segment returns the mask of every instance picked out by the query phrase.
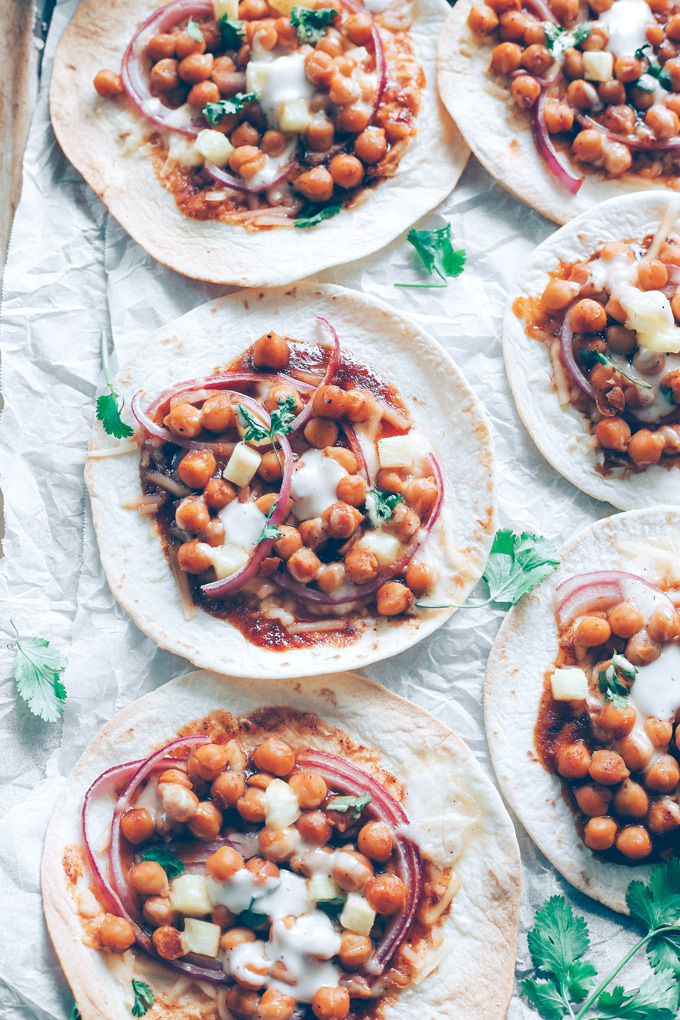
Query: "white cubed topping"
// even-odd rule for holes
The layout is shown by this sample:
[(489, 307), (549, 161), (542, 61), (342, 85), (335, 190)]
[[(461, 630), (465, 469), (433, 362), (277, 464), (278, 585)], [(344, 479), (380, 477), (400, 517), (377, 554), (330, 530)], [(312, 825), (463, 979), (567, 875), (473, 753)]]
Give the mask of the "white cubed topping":
[(384, 567), (395, 561), (402, 551), (402, 544), (396, 536), (386, 533), (380, 530), (366, 532), (356, 544), (357, 547), (373, 553), (376, 557), (380, 566)]
[(191, 917), (200, 917), (204, 916), (212, 911), (212, 904), (208, 895), (205, 876), (196, 874), (184, 874), (172, 880), (170, 887), (170, 901), (172, 909)]
[(289, 785), (280, 779), (274, 779), (264, 792), (265, 820), (266, 826), (273, 829), (283, 829), (292, 824), (299, 818), (301, 813), (297, 796)]
[(340, 922), (343, 927), (356, 934), (367, 936), (369, 935), (375, 921), (376, 913), (370, 906), (364, 897), (354, 893), (349, 893), (344, 907), (340, 916)]
[(195, 148), (206, 161), (220, 167), (225, 166), (234, 150), (234, 147), (224, 133), (211, 129), (206, 129), (199, 132), (195, 142)]
[(551, 679), (551, 683), (553, 698), (557, 701), (569, 701), (585, 699), (588, 693), (588, 678), (582, 669), (575, 667), (570, 668), (558, 668), (554, 670)]
[(213, 6), (215, 18), (217, 21), (223, 16), (233, 20), (238, 20), (238, 0), (213, 0)]
[(310, 121), (310, 113), (308, 100), (304, 98), (299, 98), (284, 104), (281, 108), (279, 116), (279, 127), (281, 131), (288, 133), (300, 133), (308, 128)]
[(606, 51), (585, 51), (583, 55), (585, 74), (585, 79), (591, 81), (600, 82), (604, 82), (608, 81), (612, 78), (614, 62), (613, 53)]
[(242, 568), (248, 562), (249, 554), (245, 549), (232, 543), (226, 543), (221, 546), (211, 547), (201, 542), (201, 548), (204, 549), (214, 568), (217, 578), (221, 580), (232, 575)]
[(408, 433), (378, 440), (378, 455), (381, 468), (406, 468), (411, 467), (413, 460), (412, 442)]
[(244, 442), (238, 442), (235, 447), (231, 457), (223, 473), (224, 478), (238, 487), (243, 487), (249, 484), (257, 470), (262, 458), (257, 452)]
[(658, 353), (680, 353), (680, 329), (676, 326), (669, 300), (660, 290), (642, 291), (630, 285), (622, 287), (617, 296), (627, 316), (625, 327), (637, 331), (637, 341), (639, 346)]
[(312, 876), (307, 882), (307, 894), (310, 900), (315, 902), (333, 899), (342, 896), (342, 892), (333, 879), (326, 875), (318, 874)]
[(219, 925), (186, 917), (184, 924), (184, 930), (181, 936), (181, 942), (185, 953), (196, 953), (206, 956), (216, 958), (218, 954), (221, 931)]

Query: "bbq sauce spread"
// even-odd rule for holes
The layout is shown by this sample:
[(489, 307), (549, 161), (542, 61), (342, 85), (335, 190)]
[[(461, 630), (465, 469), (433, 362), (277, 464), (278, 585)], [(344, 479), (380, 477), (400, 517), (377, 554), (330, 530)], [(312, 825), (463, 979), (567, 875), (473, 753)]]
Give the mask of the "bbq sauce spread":
[(178, 0), (155, 12), (135, 33), (123, 59), (121, 74), (104, 69), (93, 80), (98, 94), (109, 101), (124, 95), (142, 119), (139, 136), (125, 139), (126, 152), (143, 144), (163, 185), (171, 192), (181, 212), (190, 218), (238, 222), (252, 230), (294, 225), (296, 216), (306, 226), (327, 218), (393, 173), (415, 131), (425, 76), (413, 57), (408, 7), (394, 3), (387, 12), (373, 13), (353, 0), (340, 0), (335, 4), (305, 0), (297, 6), (286, 0), (214, 0), (197, 0), (192, 9)]
[[(200, 1000), (202, 1017), (338, 1019), (378, 1015), (381, 1001), (395, 996), (418, 976), (431, 949), (442, 949), (441, 925), (460, 883), (454, 874), (421, 857), (401, 802), (404, 793), (400, 782), (381, 768), (374, 753), (313, 716), (273, 707), (240, 719), (220, 711), (187, 726), (181, 735), (142, 762), (117, 767), (95, 780), (84, 800), (85, 861), (75, 847), (66, 848), (63, 864), (83, 926), (85, 943), (100, 951), (122, 983), (134, 976), (149, 982), (153, 1002), (180, 1010)], [(320, 735), (333, 753), (314, 751), (306, 745)], [(105, 842), (98, 829), (107, 814), (111, 833)]]
[(196, 606), (233, 624), (254, 644), (279, 649), (326, 643), (342, 645), (355, 641), (375, 617), (415, 614), (414, 598), (432, 591), (438, 582), (437, 570), (426, 556), (427, 539), (436, 524), (444, 490), (440, 472), (426, 438), (414, 428), (396, 389), (334, 341), (334, 348), (295, 341), (272, 332), (212, 377), (177, 385), (136, 416), (149, 435), (141, 450), (142, 513), (154, 518), (188, 615)]
[(518, 298), (512, 310), (524, 322), (527, 334), (546, 345), (553, 370), (553, 383), (560, 406), (574, 405), (583, 414), (595, 448), (602, 456), (596, 469), (606, 475), (639, 472), (656, 463), (668, 467), (675, 465), (680, 454), (680, 300), (680, 237), (662, 232), (638, 242), (609, 242), (582, 262), (559, 264), (539, 299)]
[(680, 708), (680, 617), (675, 607), (679, 597), (677, 587), (664, 591), (635, 575), (616, 571), (604, 571), (573, 577), (556, 590), (559, 653), (552, 668), (547, 672), (535, 732), (536, 749), (544, 766), (562, 778), (565, 796), (574, 809), (577, 828), (587, 847), (613, 861), (628, 864), (674, 856), (680, 851), (679, 728), (676, 723)]

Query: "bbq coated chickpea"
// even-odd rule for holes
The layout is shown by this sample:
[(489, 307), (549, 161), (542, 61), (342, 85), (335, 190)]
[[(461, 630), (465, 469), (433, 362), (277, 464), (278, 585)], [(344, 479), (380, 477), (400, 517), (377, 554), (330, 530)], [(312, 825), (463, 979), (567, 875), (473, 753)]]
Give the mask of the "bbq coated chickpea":
[(161, 896), (150, 896), (145, 901), (143, 905), (142, 912), (144, 919), (155, 928), (166, 926), (175, 926), (177, 919), (177, 915), (171, 905), (169, 898)]
[(346, 553), (345, 562), (345, 571), (349, 579), (355, 584), (361, 585), (369, 582), (373, 580), (378, 576), (379, 570), (379, 563), (375, 554), (367, 550), (355, 546)]
[(402, 880), (396, 875), (383, 874), (371, 878), (366, 885), (365, 894), (368, 904), (380, 915), (390, 915), (404, 911), (406, 898), (406, 891)]
[(606, 327), (607, 317), (604, 308), (600, 303), (591, 299), (586, 298), (577, 302), (574, 306), (571, 313), (571, 326), (576, 333), (593, 333), (600, 332)]
[(617, 752), (605, 749), (600, 749), (593, 752), (589, 773), (594, 781), (605, 786), (615, 785), (627, 778), (630, 774), (622, 757)]
[(405, 502), (422, 520), (428, 515), (435, 505), (438, 494), (437, 484), (433, 476), (421, 478), (412, 478), (403, 486), (403, 494)]
[(676, 113), (666, 107), (660, 106), (654, 106), (645, 114), (645, 123), (652, 131), (658, 140), (668, 140), (676, 136), (680, 130), (680, 120)]
[(94, 87), (98, 95), (103, 98), (110, 98), (121, 93), (123, 89), (121, 78), (116, 72), (106, 69), (102, 69), (96, 75), (93, 81)]
[(588, 648), (597, 647), (606, 643), (611, 638), (611, 628), (607, 620), (597, 616), (585, 616), (579, 623), (576, 628), (574, 640), (576, 644), (579, 644)]
[(243, 795), (236, 803), (236, 808), (239, 814), (245, 821), (252, 822), (264, 822), (265, 816), (264, 794), (262, 790), (251, 786), (246, 789)]
[(347, 931), (343, 931), (341, 935), (341, 947), (338, 955), (344, 970), (352, 971), (364, 966), (372, 956), (373, 946), (370, 938)]
[(514, 41), (523, 42), (527, 28), (536, 23), (532, 16), (522, 11), (506, 11), (500, 17), (500, 36), (502, 41)]
[(646, 732), (653, 744), (657, 748), (667, 748), (672, 738), (673, 730), (672, 722), (653, 717), (646, 720), (644, 726)]
[(566, 103), (560, 102), (554, 99), (548, 99), (545, 105), (544, 114), (545, 123), (548, 131), (552, 134), (571, 131), (574, 121), (574, 112)]
[(327, 794), (327, 785), (323, 777), (314, 772), (307, 771), (292, 775), (288, 781), (289, 785), (294, 792), (302, 809), (311, 809), (319, 807), (323, 802)]
[(217, 466), (215, 458), (210, 450), (190, 450), (180, 462), (177, 469), (180, 478), (188, 487), (196, 489), (203, 489), (215, 472)]
[(321, 518), (313, 518), (299, 523), (299, 531), (302, 543), (306, 548), (315, 549), (322, 545), (326, 541), (326, 536), (323, 529)]
[(636, 710), (631, 706), (618, 707), (611, 701), (606, 701), (598, 716), (598, 725), (609, 733), (615, 739), (619, 739), (629, 734), (632, 730), (635, 724), (637, 716)]
[(294, 182), (295, 189), (312, 202), (324, 202), (329, 201), (333, 194), (334, 181), (326, 167), (318, 166), (299, 175)]
[(158, 955), (162, 958), (168, 960), (175, 960), (184, 955), (184, 950), (181, 938), (181, 933), (175, 928), (171, 926), (163, 926), (158, 928), (153, 932), (152, 941)]
[(319, 846), (325, 845), (329, 840), (333, 830), (332, 826), (324, 812), (320, 810), (311, 810), (309, 811), (304, 811), (296, 823), (297, 830), (302, 838), (306, 841)]
[(591, 760), (591, 754), (586, 744), (582, 740), (559, 747), (556, 753), (556, 765), (558, 773), (565, 779), (580, 779), (588, 777)]
[(199, 806), (198, 796), (190, 790), (175, 783), (160, 783), (157, 788), (163, 811), (175, 821), (184, 823), (190, 821), (197, 813)]
[(315, 580), (321, 567), (321, 562), (312, 549), (304, 547), (291, 555), (286, 564), (287, 569), (292, 578), (301, 584), (308, 584)]
[(631, 664), (638, 667), (650, 664), (658, 658), (661, 652), (661, 645), (650, 638), (645, 630), (641, 630), (627, 641), (625, 651), (625, 656)]
[(379, 488), (386, 492), (394, 494), (403, 494), (406, 475), (403, 469), (383, 469), (378, 472), (377, 479), (377, 484)]
[(642, 66), (640, 61), (636, 57), (623, 55), (616, 58), (614, 65), (614, 74), (617, 80), (625, 84), (631, 83), (638, 80), (642, 73)]
[(302, 548), (302, 541), (299, 530), (290, 526), (283, 525), (278, 528), (282, 536), (274, 541), (273, 550), (276, 555), (285, 560), (289, 559), (295, 552)]
[(192, 782), (186, 772), (181, 769), (175, 768), (165, 769), (158, 777), (157, 782), (158, 786), (165, 783), (175, 783), (190, 790), (193, 788)]
[(211, 786), (211, 798), (218, 807), (224, 809), (234, 807), (246, 791), (246, 780), (245, 773), (237, 771), (238, 772), (224, 772), (215, 779)]
[(397, 615), (404, 612), (411, 607), (413, 596), (409, 588), (399, 582), (391, 581), (382, 585), (378, 590), (376, 594), (376, 607), (379, 615), (390, 616)]
[(252, 355), (254, 365), (258, 368), (270, 368), (274, 370), (281, 370), (289, 364), (290, 350), (287, 340), (272, 330), (259, 338), (254, 344)]
[(633, 131), (636, 119), (635, 112), (632, 108), (624, 103), (608, 106), (604, 112), (602, 118), (602, 123), (609, 131), (627, 134)]
[[(370, 121), (370, 111), (358, 105), (351, 105), (345, 107), (338, 111), (336, 121), (338, 130), (347, 133), (355, 133), (364, 130), (368, 125)], [(341, 180), (336, 175), (331, 167), (331, 173), (338, 185), (342, 187), (351, 187), (356, 185), (343, 184)], [(363, 165), (359, 164), (361, 167), (361, 175), (356, 184), (360, 183), (363, 176)], [(355, 169), (354, 174), (358, 177), (358, 170)], [(357, 157), (349, 157), (348, 158), (354, 159)]]
[(199, 435), (203, 426), (203, 414), (201, 410), (188, 403), (184, 402), (175, 405), (164, 419), (164, 424), (173, 434), (189, 438), (194, 438)]
[(227, 993), (227, 1007), (230, 1012), (241, 1020), (253, 1020), (255, 1019), (260, 997), (256, 991), (251, 990), (247, 990), (238, 985), (234, 985)]
[(634, 331), (628, 329), (621, 325), (612, 325), (607, 328), (605, 334), (608, 346), (615, 353), (626, 355), (631, 353), (635, 344), (636, 335)]
[(491, 59), (491, 69), (496, 73), (502, 75), (510, 74), (519, 69), (521, 65), (523, 50), (517, 43), (509, 42), (502, 42), (494, 48)]
[(275, 736), (270, 736), (255, 749), (253, 756), (253, 760), (257, 769), (280, 778), (288, 776), (295, 765), (295, 753), (289, 744)]
[(603, 103), (615, 105), (624, 104), (626, 100), (626, 93), (625, 86), (620, 82), (614, 79), (608, 81), (599, 83), (597, 87), (598, 94)]
[(209, 555), (204, 543), (195, 538), (182, 544), (178, 550), (178, 564), (181, 570), (191, 574), (201, 574), (208, 570), (212, 565)]
[(194, 52), (181, 59), (177, 71), (179, 78), (183, 81), (192, 85), (209, 79), (211, 74), (214, 60), (213, 55), (209, 53), (202, 53)]
[(499, 20), (498, 16), (490, 7), (485, 4), (478, 5), (473, 3), (467, 20), (468, 26), (475, 32), (479, 34), (486, 35), (494, 31), (499, 26)]
[(334, 123), (323, 111), (319, 111), (312, 116), (305, 133), (308, 147), (313, 151), (318, 152), (327, 152), (331, 147), (333, 143), (335, 135), (335, 127)]
[(652, 802), (647, 815), (646, 823), (650, 831), (657, 835), (663, 835), (677, 828), (680, 823), (680, 805), (674, 800), (669, 797), (661, 797)]
[(436, 570), (428, 564), (422, 561), (412, 560), (407, 566), (405, 578), (407, 586), (415, 596), (419, 597), (428, 593), (434, 586), (438, 577)]
[(629, 426), (624, 419), (616, 417), (604, 418), (596, 425), (596, 436), (599, 443), (602, 448), (625, 452), (627, 449), (631, 436), (631, 431)]
[(263, 994), (259, 1002), (257, 1010), (257, 1020), (289, 1020), (295, 1010), (296, 1000), (292, 995), (288, 995), (274, 988), (268, 988)]
[(651, 743), (648, 739), (644, 739), (634, 733), (632, 733), (616, 742), (616, 750), (623, 758), (628, 769), (632, 772), (640, 771), (648, 764), (652, 756), (653, 750)]
[(167, 33), (160, 33), (151, 38), (146, 47), (146, 52), (150, 59), (155, 63), (164, 58), (171, 58), (175, 56), (176, 35)]
[(143, 861), (132, 866), (128, 874), (128, 882), (136, 892), (146, 896), (168, 896), (169, 890), (167, 875), (161, 865), (154, 861)]
[(612, 631), (616, 636), (627, 639), (630, 638), (642, 628), (644, 623), (644, 618), (642, 613), (638, 607), (633, 603), (627, 602), (622, 602), (609, 611), (608, 616), (608, 621)]
[(272, 450), (263, 454), (259, 465), (257, 471), (260, 476), (266, 482), (274, 482), (279, 480), (282, 476), (281, 467), (276, 453)]
[(385, 156), (387, 149), (387, 142), (385, 129), (380, 127), (370, 126), (361, 132), (354, 141), (353, 149), (356, 156), (366, 165), (373, 165), (377, 163)]
[(260, 830), (258, 837), (259, 851), (265, 859), (278, 863), (289, 860), (296, 851), (296, 831), (290, 827), (282, 829), (271, 829), (266, 827)]
[(253, 125), (246, 121), (244, 121), (233, 130), (230, 136), (230, 142), (234, 147), (249, 146), (258, 146), (260, 139), (260, 133)]
[(174, 36), (176, 53), (179, 58), (183, 59), (194, 53), (201, 54), (205, 52), (206, 48), (205, 39), (197, 39), (185, 31), (178, 33)]
[(402, 543), (406, 543), (418, 532), (421, 522), (418, 514), (403, 502), (399, 502), (395, 507), (390, 518), (384, 525), (384, 530), (396, 536)]
[(357, 846), (360, 852), (372, 860), (382, 863), (386, 862), (392, 854), (394, 844), (391, 831), (385, 823), (378, 821), (373, 821), (364, 825), (357, 836)]
[(612, 795), (612, 791), (605, 787), (589, 783), (574, 789), (573, 793), (576, 801), (581, 811), (585, 814), (591, 816), (595, 816), (604, 815), (607, 811)]
[(200, 802), (196, 813), (188, 823), (188, 827), (196, 838), (206, 840), (214, 839), (219, 835), (222, 824), (222, 813), (211, 800)]
[[(599, 101), (598, 93), (593, 85), (583, 79), (577, 79), (570, 82), (567, 88), (567, 92), (566, 97), (571, 106), (578, 110), (587, 110), (598, 105)], [(599, 132), (594, 132), (600, 137)]]
[(666, 266), (657, 259), (643, 258), (638, 264), (638, 282), (641, 289), (645, 291), (652, 290), (658, 290), (665, 286), (668, 281), (668, 272)]
[(329, 89), (335, 68), (332, 57), (327, 53), (322, 50), (316, 49), (308, 53), (304, 59), (305, 73), (308, 80), (318, 88)]
[(229, 166), (232, 171), (239, 174), (246, 180), (252, 177), (265, 167), (265, 156), (258, 147), (251, 145), (243, 145), (234, 149), (229, 159)]
[(324, 452), (324, 455), (333, 459), (338, 463), (350, 474), (355, 474), (358, 469), (358, 461), (355, 455), (349, 450), (342, 447), (327, 447)]
[(546, 287), (541, 297), (540, 302), (542, 310), (551, 313), (563, 310), (572, 302), (574, 298), (579, 292), (579, 284), (570, 281), (559, 279), (554, 279)]
[(346, 190), (358, 187), (362, 180), (364, 175), (364, 168), (362, 163), (356, 156), (346, 153), (339, 153), (331, 159), (329, 166), (330, 173), (335, 183), (340, 187)]
[(288, 383), (275, 383), (268, 389), (264, 404), (265, 408), (270, 412), (278, 408), (281, 402), (289, 400), (295, 413), (301, 411), (304, 405), (299, 393), (295, 387)]
[(323, 529), (331, 538), (340, 539), (347, 539), (354, 534), (363, 519), (362, 514), (354, 507), (342, 501), (338, 501), (323, 511), (321, 518)]
[(543, 75), (553, 63), (554, 58), (546, 46), (539, 44), (534, 44), (527, 47), (524, 51), (522, 56), (521, 65), (534, 74)]
[(228, 846), (222, 846), (206, 859), (206, 867), (209, 874), (212, 878), (219, 882), (225, 882), (232, 878), (244, 865), (243, 857), (233, 848)]
[[(615, 143), (610, 141), (605, 149), (604, 158), (604, 167), (607, 173), (612, 176), (617, 176), (628, 170), (632, 164), (632, 156), (630, 151), (626, 145)], [(611, 298), (607, 306), (607, 313), (616, 318), (616, 314), (613, 310), (614, 307), (619, 308), (618, 300)]]
[(234, 927), (222, 935), (220, 939), (220, 947), (225, 953), (238, 946), (254, 942), (256, 941), (256, 936), (254, 932), (249, 929), (240, 927)]
[(254, 875), (255, 884), (263, 884), (267, 878), (278, 878), (280, 874), (279, 870), (276, 864), (258, 857), (250, 859), (245, 866), (247, 871)]
[(121, 819), (121, 828), (123, 835), (127, 841), (133, 845), (139, 845), (152, 837), (155, 833), (155, 824), (150, 812), (145, 808), (133, 808), (125, 812)]
[(643, 786), (627, 777), (613, 796), (613, 806), (617, 814), (623, 817), (642, 818), (647, 814), (649, 803), (649, 798)]
[(584, 842), (590, 849), (597, 850), (605, 850), (612, 847), (616, 838), (618, 827), (615, 819), (607, 816), (591, 817), (585, 825), (584, 834)]
[(334, 446), (338, 438), (338, 427), (334, 421), (328, 418), (312, 417), (305, 426), (303, 432), (305, 438), (310, 445), (317, 449), (322, 449), (328, 446)]
[(213, 744), (200, 745), (192, 754), (191, 759), (193, 769), (203, 780), (213, 781), (227, 766), (227, 752), (224, 745)]
[(202, 531), (210, 521), (210, 515), (207, 507), (200, 497), (190, 496), (183, 499), (178, 505), (175, 512), (175, 520), (179, 528), (187, 532), (196, 533)]
[(150, 90), (153, 95), (164, 95), (172, 92), (179, 88), (180, 82), (178, 71), (178, 61), (174, 59), (169, 58), (159, 60), (152, 68), (150, 74)]
[(584, 74), (584, 61), (582, 52), (574, 47), (566, 48), (564, 53), (563, 68), (565, 77), (571, 81), (582, 79)]
[(345, 106), (356, 102), (360, 94), (359, 84), (345, 74), (344, 69), (338, 68), (336, 64), (333, 72), (329, 88), (329, 97), (332, 103), (339, 106)]
[(260, 147), (265, 154), (275, 158), (283, 154), (286, 147), (287, 141), (286, 136), (281, 132), (277, 130), (267, 130), (261, 138)]
[(118, 917), (107, 912), (99, 927), (99, 938), (104, 947), (115, 953), (122, 953), (133, 945), (135, 941), (135, 935), (133, 927), (126, 919)]
[(377, 402), (375, 397), (370, 391), (359, 388), (353, 388), (345, 392), (346, 404), (346, 416), (351, 422), (356, 423), (369, 420), (376, 413), (377, 407)]
[(651, 763), (644, 774), (644, 784), (648, 790), (661, 793), (669, 793), (674, 790), (680, 780), (680, 769), (676, 760), (672, 755), (664, 754)]
[(314, 413), (317, 417), (335, 419), (339, 419), (345, 414), (347, 407), (347, 400), (345, 392), (341, 387), (332, 384), (319, 387), (315, 392), (312, 405)]
[(654, 610), (649, 620), (647, 627), (647, 631), (652, 640), (664, 643), (672, 640), (677, 637), (680, 632), (680, 618), (677, 613), (669, 606), (660, 605)]
[(204, 403), (202, 409), (203, 425), (207, 430), (217, 433), (224, 432), (235, 425), (235, 410), (230, 396), (222, 393), (209, 397)]
[(619, 833), (614, 844), (621, 854), (630, 859), (635, 860), (643, 859), (651, 853), (652, 845), (648, 830), (642, 826), (635, 826), (631, 825), (623, 828)]
[(312, 1000), (312, 1011), (318, 1020), (343, 1020), (348, 1015), (350, 1007), (350, 997), (346, 989), (339, 987), (328, 987), (324, 986), (317, 990)]
[(201, 533), (200, 537), (202, 541), (206, 542), (209, 546), (216, 547), (224, 544), (225, 538), (225, 530), (221, 521), (217, 518), (212, 518)]
[(220, 92), (216, 83), (209, 80), (205, 80), (192, 86), (187, 97), (187, 103), (191, 106), (201, 110), (209, 103), (217, 103), (220, 99)]
[(331, 594), (339, 589), (346, 579), (345, 567), (344, 562), (340, 561), (332, 563), (323, 564), (316, 579), (319, 589), (326, 594)]

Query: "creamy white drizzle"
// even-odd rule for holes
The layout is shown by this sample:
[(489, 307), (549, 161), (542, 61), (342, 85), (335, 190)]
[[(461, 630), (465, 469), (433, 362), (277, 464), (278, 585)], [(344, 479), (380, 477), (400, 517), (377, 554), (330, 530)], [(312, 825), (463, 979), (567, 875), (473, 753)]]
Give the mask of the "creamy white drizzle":
[(252, 186), (259, 187), (272, 185), (283, 169), (290, 160), (297, 146), (297, 135), (293, 135), (288, 142), (282, 154), (276, 157), (272, 157), (268, 155), (265, 158), (265, 165), (262, 170), (252, 177), (248, 183)]
[(257, 544), (265, 522), (265, 516), (253, 502), (239, 502), (233, 499), (226, 507), (219, 511), (218, 516), (225, 529), (225, 543), (230, 542), (250, 553)]
[(338, 499), (336, 493), (338, 482), (349, 474), (333, 457), (326, 457), (322, 450), (310, 449), (301, 456), (293, 473), (291, 485), (291, 495), (294, 501), (293, 514), (300, 521), (318, 517)]
[(315, 90), (305, 75), (304, 56), (297, 50), (291, 53), (277, 49), (266, 51), (256, 47), (253, 51), (246, 70), (247, 92), (257, 92), (258, 101), (271, 127), (279, 128), (282, 110), (285, 105), (300, 100), (309, 102)]
[(607, 49), (617, 57), (622, 55), (634, 56), (636, 50), (647, 42), (646, 29), (649, 24), (654, 24), (654, 19), (649, 6), (644, 0), (616, 0), (611, 8), (599, 15), (598, 20), (606, 26), (609, 34), (609, 41)]
[(674, 719), (676, 711), (680, 708), (680, 647), (675, 643), (669, 643), (663, 646), (661, 653), (655, 661), (639, 669), (632, 686), (631, 699), (640, 715), (667, 720)]

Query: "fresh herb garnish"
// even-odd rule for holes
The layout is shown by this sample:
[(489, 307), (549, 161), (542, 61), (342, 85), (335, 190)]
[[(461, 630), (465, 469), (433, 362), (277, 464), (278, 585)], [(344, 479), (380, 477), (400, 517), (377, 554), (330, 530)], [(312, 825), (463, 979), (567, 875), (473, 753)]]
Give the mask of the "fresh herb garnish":
[[(603, 981), (592, 991), (597, 975), (596, 968), (584, 956), (590, 945), (589, 931), (584, 917), (575, 916), (563, 896), (552, 896), (538, 912), (528, 938), (532, 961), (539, 974), (522, 982), (523, 991), (546, 1020), (581, 1020), (593, 1009), (592, 1019), (609, 1018), (620, 1020), (673, 1020), (677, 1017), (680, 965), (680, 861), (674, 859), (654, 866), (648, 886), (636, 879), (629, 884), (626, 899), (631, 918), (641, 926), (645, 934)], [(634, 955), (645, 945), (654, 974), (643, 981), (639, 988), (629, 991), (618, 985), (608, 992), (608, 987)], [(575, 1005), (583, 1003), (577, 1013)]]
[(600, 690), (604, 695), (605, 701), (612, 701), (616, 708), (625, 708), (628, 704), (628, 698), (629, 692), (627, 687), (623, 682), (618, 679), (616, 668), (612, 663), (603, 671), (599, 672), (598, 682)]
[(343, 202), (339, 202), (324, 207), (312, 215), (300, 215), (295, 218), (294, 225), (297, 228), (307, 228), (312, 227), (323, 221), (336, 215), (343, 209)]
[(237, 93), (229, 99), (223, 99), (213, 103), (207, 103), (202, 112), (212, 127), (217, 125), (222, 116), (226, 114), (233, 114), (241, 112), (246, 103), (257, 99), (257, 95), (254, 91), (250, 93)]
[(390, 519), (397, 504), (403, 501), (403, 496), (400, 494), (394, 494), (385, 492), (376, 487), (367, 491), (365, 501), (365, 506), (367, 517), (371, 527), (378, 528), (384, 522)]
[(592, 367), (593, 364), (598, 363), (607, 367), (611, 367), (621, 375), (634, 386), (645, 389), (653, 389), (652, 384), (646, 383), (629, 375), (611, 358), (594, 349), (585, 349), (579, 351), (579, 355), (585, 363), (587, 367)]
[(448, 603), (439, 604), (417, 601), (415, 605), (422, 608), (478, 608), (493, 602), (515, 606), (523, 595), (530, 591), (558, 567), (561, 561), (557, 551), (545, 537), (529, 533), (516, 534), (508, 528), (496, 531), (483, 576), (489, 588), (489, 596), (486, 601), (462, 606)]
[(344, 906), (346, 901), (345, 898), (339, 897), (335, 897), (331, 899), (317, 901), (316, 906), (325, 913), (332, 919), (337, 919)]
[(290, 395), (278, 401), (278, 408), (273, 410), (270, 417), (270, 427), (266, 426), (254, 416), (252, 412), (243, 404), (238, 404), (237, 409), (240, 416), (246, 423), (243, 439), (247, 442), (253, 441), (260, 442), (270, 440), (283, 476), (283, 466), (275, 442), (275, 435), (284, 436), (292, 431), (292, 423), (296, 416), (295, 398)]
[(144, 861), (154, 861), (160, 864), (166, 873), (169, 881), (180, 875), (184, 872), (185, 868), (183, 861), (176, 856), (172, 851), (165, 847), (161, 846), (153, 846), (144, 850), (141, 855)]
[(16, 635), (15, 640), (8, 646), (16, 649), (13, 674), (19, 696), (26, 702), (31, 713), (48, 722), (55, 722), (63, 711), (66, 698), (66, 691), (60, 675), (67, 665), (66, 659), (57, 649), (51, 648), (47, 639), (31, 637), (21, 640), (14, 623), (10, 621)]
[(225, 48), (231, 50), (239, 50), (245, 37), (245, 30), (243, 21), (235, 19), (230, 19), (226, 14), (219, 18), (219, 23)]
[(653, 47), (648, 43), (646, 43), (635, 51), (635, 57), (639, 60), (646, 60), (648, 66), (647, 72), (634, 84), (646, 91), (655, 91), (655, 86), (650, 87), (651, 83), (648, 81), (641, 85), (642, 78), (650, 78), (654, 79), (665, 89), (669, 91), (672, 89), (671, 75), (669, 70), (661, 65), (653, 50)]
[(439, 288), (448, 286), (448, 278), (457, 278), (463, 271), (466, 259), (465, 250), (453, 248), (451, 236), (451, 226), (448, 222), (444, 227), (433, 230), (419, 230), (412, 228), (407, 235), (407, 241), (412, 244), (430, 275), (434, 273), (444, 282), (440, 284), (422, 284), (394, 283), (396, 287), (413, 288)]
[(291, 24), (296, 30), (299, 43), (309, 43), (315, 46), (326, 34), (327, 28), (333, 19), (338, 18), (339, 11), (327, 8), (315, 10), (300, 6), (293, 6), (290, 17)]
[(239, 921), (245, 926), (249, 928), (257, 928), (262, 926), (268, 922), (269, 918), (267, 914), (259, 913), (249, 908), (239, 913)]
[(124, 406), (124, 400), (113, 387), (110, 372), (108, 349), (104, 332), (101, 333), (101, 357), (104, 375), (109, 392), (98, 397), (96, 403), (96, 417), (101, 422), (105, 432), (119, 439), (130, 438), (133, 434), (133, 429), (128, 425), (122, 422), (121, 413)]
[(266, 540), (281, 538), (283, 534), (276, 525), (271, 525), (269, 521), (276, 507), (276, 503), (274, 503), (270, 509), (265, 515), (265, 522), (261, 533), (257, 541), (257, 545)]
[(203, 42), (205, 39), (200, 27), (193, 17), (190, 17), (187, 24), (186, 29), (187, 34), (196, 41)]
[(552, 22), (543, 22), (541, 26), (544, 32), (546, 40), (546, 45), (552, 56), (557, 60), (562, 56), (566, 49), (580, 45), (590, 34), (592, 27), (592, 22), (586, 22), (577, 26), (572, 30), (567, 30)]
[(674, 393), (672, 387), (668, 387), (660, 386), (660, 392), (670, 403), (675, 404)]
[(81, 1020), (81, 1016), (80, 1012), (76, 1003), (74, 1002), (71, 1012), (70, 1016), (70, 1020)]
[(132, 987), (134, 995), (134, 1003), (132, 1007), (131, 1012), (134, 1017), (141, 1017), (145, 1015), (150, 1007), (154, 1004), (155, 998), (153, 991), (148, 984), (136, 979), (132, 979)]
[(372, 798), (369, 793), (365, 793), (358, 797), (344, 796), (334, 798), (327, 802), (326, 809), (336, 811), (343, 813), (352, 812), (352, 820), (358, 820), (364, 808), (371, 802)]

